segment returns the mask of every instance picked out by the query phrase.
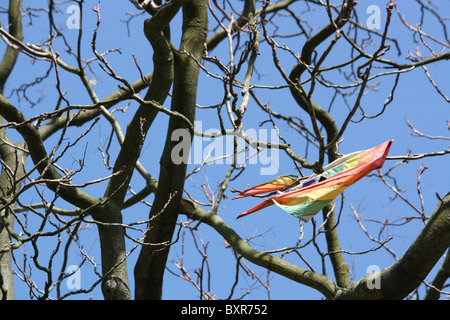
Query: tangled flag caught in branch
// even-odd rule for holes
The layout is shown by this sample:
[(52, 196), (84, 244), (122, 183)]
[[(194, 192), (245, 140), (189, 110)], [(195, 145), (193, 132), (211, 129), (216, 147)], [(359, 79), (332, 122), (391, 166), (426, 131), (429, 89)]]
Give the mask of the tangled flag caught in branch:
[(237, 195), (234, 199), (250, 196), (263, 193), (276, 191), (282, 192), (265, 200), (256, 206), (248, 210), (237, 217), (238, 218), (245, 216), (259, 210), (275, 204), (282, 209), (306, 222), (310, 220), (313, 216), (331, 202), (348, 187), (362, 178), (372, 171), (382, 167), (393, 140), (390, 140), (368, 150), (354, 152), (344, 156), (336, 160), (324, 167), (324, 172), (305, 178), (301, 178), (291, 175), (281, 176), (271, 181), (246, 190)]

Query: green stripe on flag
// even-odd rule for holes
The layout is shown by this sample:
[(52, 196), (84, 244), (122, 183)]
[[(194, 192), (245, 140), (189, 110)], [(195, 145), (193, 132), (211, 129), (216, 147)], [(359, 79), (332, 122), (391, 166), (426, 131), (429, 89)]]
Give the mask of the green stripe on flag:
[(290, 214), (305, 221), (309, 221), (311, 217), (321, 210), (331, 202), (334, 200), (316, 200), (307, 202), (292, 206), (287, 205), (283, 205), (279, 203), (275, 200), (272, 201), (279, 207)]

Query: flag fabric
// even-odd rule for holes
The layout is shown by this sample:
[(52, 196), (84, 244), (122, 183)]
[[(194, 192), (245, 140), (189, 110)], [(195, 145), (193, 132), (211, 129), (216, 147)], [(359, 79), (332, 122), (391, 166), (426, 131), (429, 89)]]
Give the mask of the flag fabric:
[(248, 196), (252, 196), (258, 194), (276, 191), (296, 185), (300, 182), (298, 176), (292, 175), (284, 175), (286, 176), (281, 176), (266, 183), (261, 184), (241, 192), (236, 196), (232, 199), (236, 199)]
[[(237, 219), (274, 204), (289, 213), (306, 222), (310, 220), (313, 216), (331, 202), (347, 188), (374, 170), (382, 167), (393, 140), (390, 140), (370, 149), (349, 154), (334, 161), (325, 167), (323, 173), (309, 177), (306, 181), (299, 183), (286, 192), (278, 194), (267, 199), (237, 217)], [(239, 195), (235, 198), (248, 196), (276, 184), (273, 179), (271, 182), (249, 189), (247, 194)]]

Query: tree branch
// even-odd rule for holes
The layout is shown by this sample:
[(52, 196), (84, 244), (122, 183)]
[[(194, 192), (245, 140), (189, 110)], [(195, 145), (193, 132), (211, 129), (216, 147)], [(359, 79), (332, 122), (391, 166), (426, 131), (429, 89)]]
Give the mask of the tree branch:
[[(450, 193), (448, 193), (439, 203), (428, 222), (414, 242), (402, 258), (398, 260), (395, 264), (377, 273), (369, 275), (363, 278), (347, 290), (339, 292), (336, 296), (336, 299), (403, 299), (417, 287), (418, 287), (445, 252), (450, 245)], [(367, 285), (369, 277), (377, 277), (380, 281), (380, 285), (378, 289), (369, 289)]]
[(17, 125), (17, 130), (21, 135), (27, 144), (31, 157), (43, 179), (48, 179), (47, 186), (53, 191), (70, 203), (80, 208), (85, 209), (90, 207), (98, 202), (98, 200), (84, 192), (74, 187), (60, 186), (57, 181), (62, 178), (49, 159), (39, 132), (33, 125), (29, 123), (24, 115), (17, 109), (2, 95), (0, 95), (0, 115), (10, 122), (15, 122)]
[[(152, 227), (145, 239), (145, 243), (162, 243), (169, 242), (172, 238), (178, 216), (179, 208), (184, 186), (187, 164), (183, 162), (176, 164), (172, 158), (172, 150), (178, 142), (172, 140), (172, 133), (179, 128), (190, 133), (191, 140), (193, 131), (187, 126), (186, 122), (178, 117), (170, 117), (164, 150), (160, 162), (160, 175), (158, 181), (158, 187), (150, 214), (150, 218), (158, 215), (151, 223)], [(174, 79), (171, 111), (180, 113), (194, 124), (196, 103), (199, 67), (193, 59), (175, 50), (174, 55)], [(168, 247), (148, 246), (143, 246), (135, 268), (136, 291), (135, 293), (136, 299), (161, 299), (163, 276), (168, 254)], [(188, 0), (183, 2), (183, 33), (180, 46), (180, 51), (187, 52), (194, 57), (196, 61), (201, 61), (204, 49), (203, 44), (204, 36), (208, 29), (207, 8), (205, 1), (201, 0)], [(185, 156), (189, 155), (189, 150), (183, 150)], [(190, 148), (191, 143), (185, 143)], [(159, 213), (165, 208), (163, 214)]]
[(241, 256), (255, 264), (281, 275), (301, 284), (306, 285), (319, 291), (328, 299), (333, 299), (339, 290), (332, 280), (324, 275), (307, 270), (292, 264), (284, 260), (269, 254), (260, 252), (251, 247), (229, 226), (215, 213), (205, 211), (196, 204), (189, 200), (184, 198), (180, 208), (180, 212), (187, 215), (188, 217), (199, 221), (205, 223), (217, 231)]

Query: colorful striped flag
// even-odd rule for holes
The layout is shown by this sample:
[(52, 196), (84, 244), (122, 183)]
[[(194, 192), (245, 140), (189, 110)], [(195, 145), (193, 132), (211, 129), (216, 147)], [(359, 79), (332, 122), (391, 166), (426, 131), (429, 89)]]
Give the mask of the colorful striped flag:
[[(323, 173), (312, 176), (302, 183), (296, 179), (299, 183), (288, 191), (271, 197), (265, 200), (256, 206), (241, 214), (237, 218), (242, 217), (254, 212), (275, 204), (282, 209), (306, 222), (310, 220), (313, 216), (331, 202), (348, 187), (362, 178), (372, 171), (382, 167), (393, 140), (389, 141), (367, 150), (351, 153), (334, 161), (325, 167)], [(239, 198), (264, 192), (272, 187), (272, 190), (277, 190), (288, 187), (288, 180), (280, 179), (285, 182), (284, 186), (277, 189), (274, 187), (282, 185), (273, 182), (281, 178), (280, 177), (268, 183), (246, 190), (234, 198)]]

